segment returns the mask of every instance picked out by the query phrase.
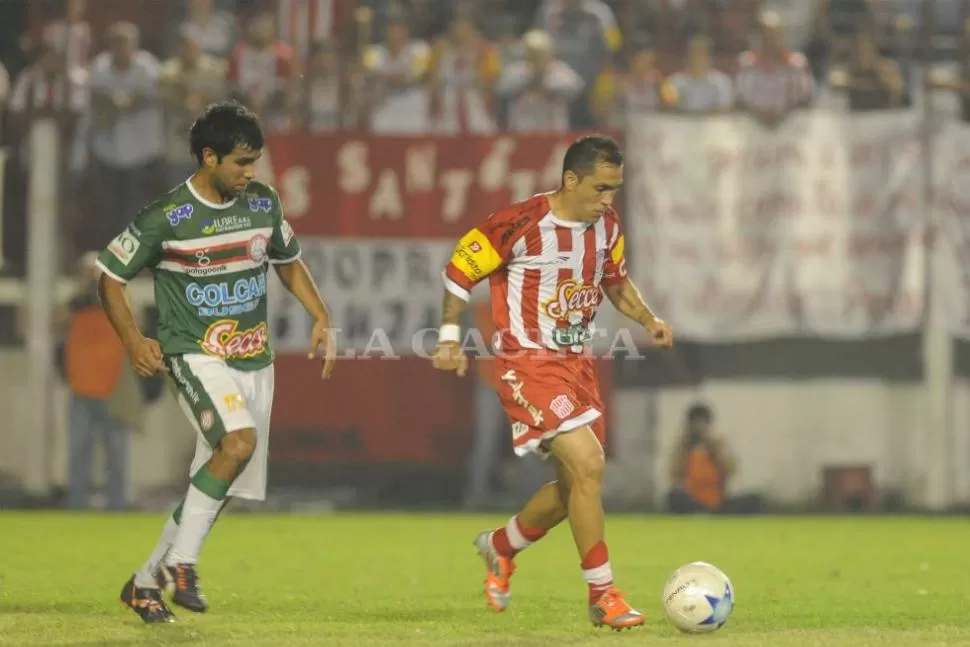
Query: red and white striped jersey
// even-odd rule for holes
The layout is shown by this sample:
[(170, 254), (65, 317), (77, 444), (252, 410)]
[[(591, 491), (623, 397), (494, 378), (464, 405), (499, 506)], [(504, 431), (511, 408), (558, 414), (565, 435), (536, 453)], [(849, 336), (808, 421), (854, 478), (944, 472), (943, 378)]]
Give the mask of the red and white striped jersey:
[(490, 283), (491, 311), (496, 330), (495, 351), (505, 353), (526, 350), (552, 350), (569, 354), (582, 354), (595, 333), (593, 321), (603, 298), (601, 286), (619, 283), (627, 278), (623, 235), (616, 212), (611, 209), (595, 223), (585, 223), (563, 220), (552, 212), (545, 193), (496, 212), (461, 238), (444, 273), (445, 286), (449, 292), (467, 301), (475, 284), (488, 277)]
[(63, 19), (45, 25), (42, 32), (42, 38), (44, 42), (65, 56), (65, 63), (67, 70), (77, 67), (86, 68), (91, 60), (94, 43), (89, 22), (81, 21), (70, 23)]
[(278, 37), (292, 46), (301, 61), (306, 61), (314, 42), (331, 40), (340, 36), (341, 32), (356, 6), (356, 0), (278, 0), (277, 9)]

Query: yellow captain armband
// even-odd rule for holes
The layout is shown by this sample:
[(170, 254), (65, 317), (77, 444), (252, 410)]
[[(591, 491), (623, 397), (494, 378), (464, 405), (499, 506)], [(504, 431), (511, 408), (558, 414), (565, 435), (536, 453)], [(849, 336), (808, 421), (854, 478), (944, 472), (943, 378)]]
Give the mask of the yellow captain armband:
[(502, 265), (502, 258), (484, 233), (475, 227), (461, 238), (456, 246), (450, 262), (470, 280), (476, 282), (482, 280)]
[(611, 251), (611, 259), (613, 263), (618, 265), (622, 260), (624, 256), (625, 238), (623, 234), (620, 234)]

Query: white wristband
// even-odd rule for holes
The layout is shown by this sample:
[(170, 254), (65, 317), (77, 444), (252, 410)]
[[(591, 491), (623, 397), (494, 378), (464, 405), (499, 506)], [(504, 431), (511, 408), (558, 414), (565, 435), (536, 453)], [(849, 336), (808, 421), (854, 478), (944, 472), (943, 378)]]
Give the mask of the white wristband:
[(457, 324), (443, 324), (439, 330), (438, 342), (441, 343), (448, 342), (459, 343), (461, 339), (461, 327)]

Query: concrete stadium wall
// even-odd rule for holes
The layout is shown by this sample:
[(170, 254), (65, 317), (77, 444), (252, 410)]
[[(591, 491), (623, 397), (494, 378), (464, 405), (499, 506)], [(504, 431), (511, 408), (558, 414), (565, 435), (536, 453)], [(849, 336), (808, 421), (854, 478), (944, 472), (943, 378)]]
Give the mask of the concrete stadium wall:
[[(731, 486), (734, 492), (758, 491), (774, 502), (797, 505), (812, 502), (821, 490), (822, 471), (825, 466), (871, 464), (878, 489), (897, 492), (916, 505), (922, 502), (929, 470), (946, 470), (953, 501), (970, 504), (970, 383), (956, 380), (953, 395), (949, 465), (928, 464), (921, 431), (927, 399), (922, 386), (893, 384), (872, 380), (822, 380), (796, 383), (775, 381), (709, 381), (703, 389), (621, 390), (615, 394), (609, 413), (613, 421), (607, 487), (612, 498), (632, 503), (660, 500), (669, 486), (668, 457), (679, 432), (684, 409), (698, 397), (715, 407), (718, 428), (726, 434), (739, 461), (739, 471)], [(131, 445), (130, 488), (134, 499), (162, 488), (184, 486), (194, 443), (193, 433), (168, 393), (149, 409), (144, 432), (133, 436)], [(0, 478), (17, 482), (23, 477), (29, 398), (22, 383), (27, 359), (23, 351), (6, 349), (0, 355)], [(51, 465), (53, 482), (59, 486), (66, 482), (66, 389), (60, 384), (55, 395), (56, 409)]]

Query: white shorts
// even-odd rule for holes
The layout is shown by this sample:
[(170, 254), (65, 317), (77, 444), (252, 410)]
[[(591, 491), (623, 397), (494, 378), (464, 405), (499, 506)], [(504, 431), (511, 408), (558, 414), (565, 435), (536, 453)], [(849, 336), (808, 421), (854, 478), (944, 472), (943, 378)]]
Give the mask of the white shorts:
[(254, 371), (243, 371), (229, 367), (223, 360), (200, 354), (187, 354), (166, 358), (176, 388), (178, 403), (198, 434), (195, 456), (190, 467), (190, 478), (210, 459), (214, 448), (225, 434), (248, 428), (256, 429), (257, 443), (252, 458), (229, 488), (228, 495), (258, 501), (265, 500), (268, 463), (268, 453), (271, 412), (274, 393), (274, 367), (270, 366)]

